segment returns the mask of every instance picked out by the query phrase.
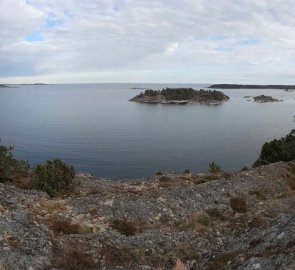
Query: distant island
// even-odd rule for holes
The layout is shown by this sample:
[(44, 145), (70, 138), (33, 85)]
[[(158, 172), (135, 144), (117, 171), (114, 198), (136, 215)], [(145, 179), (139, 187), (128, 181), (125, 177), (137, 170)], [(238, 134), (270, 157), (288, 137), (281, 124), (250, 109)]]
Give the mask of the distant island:
[(33, 83), (31, 84), (27, 83), (23, 83), (21, 84), (10, 84), (8, 85), (4, 84), (0, 84), (0, 88), (7, 88), (21, 86), (40, 86), (47, 85), (49, 84), (41, 83)]
[(257, 96), (253, 98), (255, 102), (262, 103), (277, 102), (281, 101), (277, 99), (270, 96), (260, 95), (258, 96)]
[(223, 92), (214, 90), (205, 90), (203, 89), (197, 90), (190, 88), (166, 88), (161, 90), (154, 90), (148, 89), (131, 99), (130, 101), (141, 103), (162, 104), (179, 104), (198, 103), (215, 104), (219, 104), (224, 101), (228, 101), (229, 97), (224, 94)]
[(23, 83), (18, 85), (33, 85), (31, 86), (37, 85), (35, 86), (43, 85), (47, 85), (49, 84), (41, 83)]
[(234, 84), (215, 84), (208, 87), (208, 88), (227, 89), (285, 89), (283, 90), (295, 89), (295, 85), (252, 85)]

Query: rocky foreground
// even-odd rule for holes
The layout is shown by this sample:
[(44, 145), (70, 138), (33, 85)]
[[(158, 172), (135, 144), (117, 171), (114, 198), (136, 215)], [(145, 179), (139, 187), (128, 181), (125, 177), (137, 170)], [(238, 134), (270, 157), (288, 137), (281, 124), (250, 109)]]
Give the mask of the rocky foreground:
[(193, 175), (188, 173), (181, 175), (156, 176), (153, 180), (124, 182), (104, 180), (85, 175), (76, 176), (74, 191), (66, 196), (51, 199), (43, 192), (21, 189), (10, 185), (0, 184), (0, 269), (151, 269), (287, 269), (295, 269), (295, 163), (286, 163), (280, 162), (232, 174), (222, 173), (215, 175)]

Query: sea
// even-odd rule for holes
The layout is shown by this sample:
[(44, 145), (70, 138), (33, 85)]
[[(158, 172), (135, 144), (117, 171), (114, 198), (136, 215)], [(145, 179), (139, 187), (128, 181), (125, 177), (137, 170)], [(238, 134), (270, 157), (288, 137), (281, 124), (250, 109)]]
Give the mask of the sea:
[[(295, 126), (294, 118), (295, 112), (295, 92), (269, 89), (222, 89), (224, 93), (230, 97), (229, 101), (219, 105), (189, 104), (185, 105), (165, 104), (138, 104), (128, 100), (146, 89), (161, 89), (165, 87), (190, 87), (198, 89), (210, 86), (201, 84), (119, 84), (108, 84), (65, 84), (43, 85), (19, 85), (8, 88), (0, 88), (0, 132), (1, 144), (14, 146), (14, 157), (28, 161), (32, 166), (43, 163), (48, 159), (58, 158), (75, 167), (77, 171), (111, 179), (135, 179), (150, 178), (158, 171), (165, 173), (180, 173), (187, 169), (195, 173), (207, 172), (209, 163), (214, 162), (226, 171), (236, 171), (246, 166), (250, 167), (257, 158), (264, 142), (287, 135)], [(251, 97), (262, 94), (272, 96), (283, 101), (274, 103), (254, 103)]]

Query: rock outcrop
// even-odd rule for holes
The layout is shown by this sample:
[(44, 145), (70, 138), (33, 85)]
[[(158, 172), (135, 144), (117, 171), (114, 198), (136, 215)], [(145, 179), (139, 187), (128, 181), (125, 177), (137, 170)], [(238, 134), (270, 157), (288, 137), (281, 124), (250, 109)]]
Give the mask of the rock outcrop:
[(75, 187), (71, 193), (66, 196), (51, 199), (43, 192), (21, 189), (5, 184), (0, 184), (0, 269), (154, 269), (173, 269), (176, 261), (185, 269), (295, 269), (295, 164), (280, 162), (232, 174), (225, 173), (202, 175), (191, 174), (156, 176), (152, 180), (132, 181), (113, 181), (105, 179), (98, 179), (89, 175), (79, 175), (75, 180)]

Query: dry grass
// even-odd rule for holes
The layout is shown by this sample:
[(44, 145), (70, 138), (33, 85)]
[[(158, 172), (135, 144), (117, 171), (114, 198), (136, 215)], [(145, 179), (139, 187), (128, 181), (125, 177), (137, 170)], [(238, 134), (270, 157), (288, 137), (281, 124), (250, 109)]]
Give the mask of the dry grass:
[(1, 261), (0, 262), (0, 270), (6, 270)]
[(93, 208), (89, 210), (89, 214), (93, 217), (98, 216), (99, 215), (97, 209), (95, 208)]
[(80, 224), (74, 224), (70, 218), (64, 219), (66, 220), (61, 220), (57, 217), (51, 217), (50, 221), (51, 225), (51, 228), (54, 233), (73, 234), (80, 234), (84, 232), (84, 231)]
[(182, 229), (189, 229), (193, 231), (203, 231), (210, 225), (212, 221), (209, 215), (203, 212), (201, 213), (197, 212), (193, 212), (186, 218), (185, 222), (181, 224), (180, 223), (178, 227)]
[(294, 190), (295, 190), (295, 181), (294, 180), (290, 180), (288, 183), (291, 189)]
[(99, 269), (93, 257), (86, 252), (89, 248), (88, 246), (75, 241), (65, 242), (60, 243), (57, 239), (52, 239), (54, 255), (54, 259), (51, 267), (55, 269), (73, 270), (92, 269)]
[(168, 176), (162, 176), (158, 179), (159, 183), (158, 186), (164, 188), (172, 187), (171, 186), (172, 182), (172, 178)]
[(105, 258), (107, 265), (116, 265), (126, 266), (124, 269), (131, 269), (127, 267), (128, 266), (132, 264), (140, 263), (144, 263), (144, 259), (145, 259), (143, 254), (140, 254), (140, 253), (139, 249), (135, 250), (129, 247), (119, 247), (116, 245), (114, 245), (110, 242), (103, 242), (102, 245), (102, 251), (101, 253)]
[(60, 262), (59, 267), (66, 270), (72, 270), (91, 269), (97, 269), (93, 259), (91, 256), (77, 249), (70, 249), (66, 254), (65, 259)]
[(246, 202), (243, 198), (239, 197), (232, 197), (230, 200), (230, 205), (234, 212), (240, 213), (244, 213), (247, 212), (247, 206)]
[(233, 268), (229, 266), (234, 262), (235, 258), (239, 255), (239, 252), (226, 252), (224, 253), (219, 255), (213, 259), (213, 260), (207, 269), (209, 270), (226, 269), (231, 269)]
[(116, 230), (123, 235), (130, 236), (131, 236), (135, 235), (138, 231), (138, 229), (135, 223), (131, 221), (129, 221), (125, 219), (116, 219), (111, 222), (111, 227)]
[(176, 259), (174, 268), (172, 269), (175, 270), (187, 270), (186, 266), (184, 264), (180, 259)]
[(159, 179), (160, 182), (167, 182), (172, 180), (172, 178), (168, 176), (161, 176)]
[(222, 213), (216, 208), (210, 208), (206, 210), (206, 212), (211, 218), (218, 219), (224, 219), (224, 217)]
[(38, 201), (38, 206), (44, 209), (52, 214), (53, 213), (64, 211), (66, 209), (65, 202), (64, 200), (51, 200), (43, 199), (43, 198)]
[(262, 194), (263, 193), (258, 190), (251, 190), (250, 192), (249, 190), (249, 195), (254, 195), (258, 198), (256, 199), (265, 200), (266, 200), (266, 197)]
[(205, 213), (201, 213), (197, 218), (198, 223), (201, 224), (201, 225), (206, 227), (209, 226), (210, 222), (210, 218), (209, 215), (208, 215)]
[(17, 238), (19, 237), (12, 236), (8, 236), (7, 239), (7, 243), (12, 247), (16, 249), (20, 248), (22, 242), (21, 239)]
[(32, 176), (26, 176), (24, 177), (23, 177), (19, 179), (15, 179), (13, 183), (18, 187), (22, 189), (28, 189), (26, 190), (34, 189), (35, 187), (35, 183)]

